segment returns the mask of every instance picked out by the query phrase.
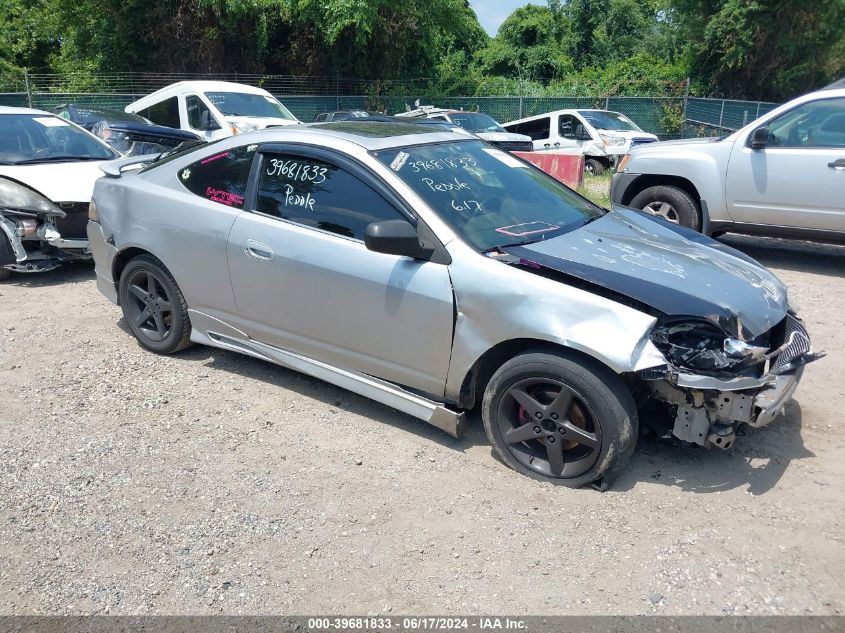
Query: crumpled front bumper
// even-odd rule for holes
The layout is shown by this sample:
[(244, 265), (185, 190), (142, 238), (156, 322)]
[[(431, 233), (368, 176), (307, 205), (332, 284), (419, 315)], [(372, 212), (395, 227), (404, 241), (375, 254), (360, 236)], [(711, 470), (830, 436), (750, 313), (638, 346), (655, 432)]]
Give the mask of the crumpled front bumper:
[(772, 422), (783, 410), (797, 388), (803, 374), (804, 368), (803, 366), (790, 373), (779, 375), (773, 384), (760, 392), (754, 397), (753, 406), (757, 412), (747, 423), (753, 427), (762, 427)]
[(24, 214), (0, 208), (0, 239), (7, 240), (10, 248), (0, 266), (21, 273), (50, 271), (66, 261), (91, 259), (91, 254), (86, 239), (66, 239), (57, 231), (53, 222), (35, 214)]
[(675, 437), (685, 442), (727, 449), (733, 445), (737, 430), (744, 424), (756, 428), (769, 424), (780, 414), (800, 383), (805, 367), (801, 366), (791, 371), (777, 375), (768, 375), (758, 379), (745, 379), (723, 380), (686, 374), (671, 374), (659, 380), (649, 380), (650, 395), (656, 400), (675, 406), (676, 413), (671, 433)]

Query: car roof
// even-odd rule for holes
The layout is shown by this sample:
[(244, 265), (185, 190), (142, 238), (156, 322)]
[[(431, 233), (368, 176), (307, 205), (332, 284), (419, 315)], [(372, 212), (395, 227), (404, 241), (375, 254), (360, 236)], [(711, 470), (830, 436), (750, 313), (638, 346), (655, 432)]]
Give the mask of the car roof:
[(359, 120), (304, 124), (292, 126), (276, 127), (249, 133), (251, 137), (266, 143), (294, 141), (319, 143), (321, 139), (332, 138), (352, 143), (369, 151), (375, 151), (392, 148), (443, 142), (466, 141), (478, 141), (477, 137), (467, 133), (448, 131), (439, 126), (419, 125), (411, 121), (407, 123)]
[(156, 103), (161, 100), (180, 93), (185, 90), (192, 90), (196, 92), (215, 92), (220, 91), (264, 95), (270, 94), (265, 90), (254, 86), (232, 82), (209, 80), (192, 80), (177, 82), (164, 87), (141, 98), (128, 105), (126, 108), (144, 106), (149, 103)]
[(55, 114), (41, 110), (29, 108), (6, 106), (0, 106), (0, 114), (28, 114), (56, 116)]
[(579, 112), (580, 109), (574, 108), (567, 108), (538, 114), (507, 122), (503, 125), (510, 125), (515, 123), (519, 123), (533, 120), (547, 116), (557, 115), (566, 113), (567, 114), (573, 114)]

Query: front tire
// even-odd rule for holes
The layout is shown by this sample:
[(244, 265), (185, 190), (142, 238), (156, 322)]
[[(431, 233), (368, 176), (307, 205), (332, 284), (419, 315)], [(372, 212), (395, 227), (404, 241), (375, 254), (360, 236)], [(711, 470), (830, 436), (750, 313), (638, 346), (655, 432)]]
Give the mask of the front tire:
[(491, 378), (483, 397), (482, 414), (485, 430), (495, 453), (512, 469), (539, 480), (577, 488), (602, 479), (605, 486), (614, 480), (627, 462), (635, 447), (638, 431), (636, 408), (629, 389), (617, 375), (591, 359), (538, 352), (520, 355), (505, 363)]
[[(0, 230), (0, 262), (12, 263), (16, 262), (11, 243), (5, 234)], [(7, 279), (11, 276), (12, 271), (4, 267), (0, 267), (0, 282)]]
[(595, 176), (602, 174), (604, 172), (605, 168), (604, 164), (600, 161), (592, 158), (588, 158), (585, 162), (585, 166), (584, 170), (586, 174), (589, 174)]
[(128, 262), (121, 274), (119, 282), (119, 294), (120, 302), (127, 325), (142, 346), (151, 351), (161, 354), (172, 354), (188, 347), (191, 343), (190, 338), (191, 328), (186, 301), (172, 275), (160, 261), (151, 255), (139, 255)]
[(647, 188), (634, 197), (629, 206), (649, 212), (659, 216), (668, 221), (697, 231), (701, 231), (701, 216), (697, 205), (693, 198), (685, 191), (677, 187), (665, 185), (660, 185)]

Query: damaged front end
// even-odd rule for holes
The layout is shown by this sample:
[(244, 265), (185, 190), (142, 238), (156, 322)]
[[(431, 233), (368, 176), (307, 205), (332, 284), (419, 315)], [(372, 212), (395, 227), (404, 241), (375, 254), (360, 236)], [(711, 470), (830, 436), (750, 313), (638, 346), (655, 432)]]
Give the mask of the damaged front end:
[(738, 429), (745, 424), (756, 428), (768, 424), (781, 412), (797, 387), (806, 364), (824, 356), (823, 352), (813, 354), (808, 334), (801, 320), (791, 311), (774, 327), (748, 342), (729, 336), (711, 321), (678, 318), (661, 318), (651, 333), (651, 340), (669, 362), (667, 366), (641, 371), (639, 376), (649, 397), (667, 407), (673, 422), (670, 434), (683, 441), (726, 449), (733, 445)]
[(87, 217), (87, 203), (60, 203), (66, 210), (35, 191), (13, 180), (0, 177), (0, 241), (0, 268), (17, 272), (44, 272), (55, 268), (65, 261), (92, 258), (84, 230)]

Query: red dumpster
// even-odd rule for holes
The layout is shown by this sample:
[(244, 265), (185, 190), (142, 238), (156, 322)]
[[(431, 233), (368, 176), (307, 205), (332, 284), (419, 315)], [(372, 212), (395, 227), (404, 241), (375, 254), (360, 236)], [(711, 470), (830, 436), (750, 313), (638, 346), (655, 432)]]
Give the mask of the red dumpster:
[(584, 155), (570, 155), (547, 152), (512, 152), (517, 156), (531, 163), (561, 182), (574, 189), (578, 188), (583, 183), (584, 163)]

